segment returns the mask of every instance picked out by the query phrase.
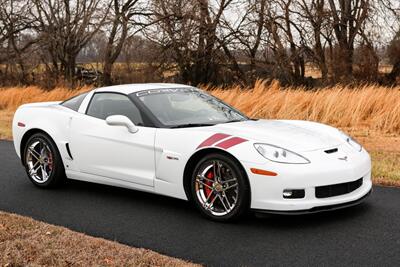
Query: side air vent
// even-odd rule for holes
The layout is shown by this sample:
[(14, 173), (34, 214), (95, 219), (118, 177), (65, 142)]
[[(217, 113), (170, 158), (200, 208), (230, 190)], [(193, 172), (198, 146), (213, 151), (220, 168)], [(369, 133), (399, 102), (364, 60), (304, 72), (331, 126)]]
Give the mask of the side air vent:
[(73, 161), (73, 158), (70, 150), (69, 143), (66, 143), (66, 149), (69, 156)]
[(330, 154), (338, 152), (338, 148), (334, 148), (334, 149), (325, 150), (325, 153)]

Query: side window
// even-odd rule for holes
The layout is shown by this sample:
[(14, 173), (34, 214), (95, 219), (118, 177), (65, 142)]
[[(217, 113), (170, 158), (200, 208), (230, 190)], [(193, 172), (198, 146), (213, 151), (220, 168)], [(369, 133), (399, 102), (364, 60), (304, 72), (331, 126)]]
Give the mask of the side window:
[(89, 93), (84, 93), (77, 96), (71, 98), (61, 103), (62, 106), (66, 107), (75, 111), (78, 111), (81, 104), (87, 95)]
[(108, 116), (115, 115), (123, 115), (129, 118), (136, 125), (143, 125), (143, 120), (139, 110), (130, 99), (126, 96), (121, 94), (111, 93), (97, 93), (93, 95), (88, 108), (86, 114), (97, 118), (105, 120)]

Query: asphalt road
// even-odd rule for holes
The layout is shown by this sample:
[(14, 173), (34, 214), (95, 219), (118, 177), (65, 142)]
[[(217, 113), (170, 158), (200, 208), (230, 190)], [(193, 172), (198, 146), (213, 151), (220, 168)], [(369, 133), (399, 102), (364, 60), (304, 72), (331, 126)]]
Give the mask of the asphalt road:
[(287, 216), (269, 215), (260, 217), (250, 216), (235, 224), (215, 223), (202, 218), (189, 203), (182, 201), (146, 193), (81, 182), (70, 181), (64, 188), (53, 190), (42, 190), (35, 187), (30, 183), (15, 153), (11, 142), (0, 141), (0, 210), (11, 212), (32, 217), (52, 224), (64, 226), (79, 232), (116, 241), (136, 247), (147, 248), (167, 255), (213, 266), (280, 266), (284, 265), (375, 266), (399, 265), (400, 261), (400, 189), (375, 187), (372, 195), (364, 204), (348, 209), (311, 215), (297, 216)]

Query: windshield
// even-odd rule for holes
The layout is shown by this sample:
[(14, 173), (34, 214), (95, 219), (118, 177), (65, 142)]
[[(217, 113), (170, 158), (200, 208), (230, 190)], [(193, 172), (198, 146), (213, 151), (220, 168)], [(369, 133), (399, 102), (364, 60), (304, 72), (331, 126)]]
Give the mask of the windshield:
[(214, 125), (219, 123), (223, 123), (248, 120), (246, 116), (228, 105), (213, 97), (195, 88), (184, 88), (180, 89), (164, 89), (143, 91), (135, 93), (135, 94), (141, 101), (161, 123), (168, 127), (191, 126), (201, 126)]

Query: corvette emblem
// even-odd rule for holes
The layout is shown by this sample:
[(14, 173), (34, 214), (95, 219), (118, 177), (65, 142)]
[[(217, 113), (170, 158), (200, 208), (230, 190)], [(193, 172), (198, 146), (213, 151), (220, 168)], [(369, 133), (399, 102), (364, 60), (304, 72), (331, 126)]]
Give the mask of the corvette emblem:
[(348, 157), (346, 156), (342, 157), (337, 158), (340, 160), (347, 161), (348, 159)]

